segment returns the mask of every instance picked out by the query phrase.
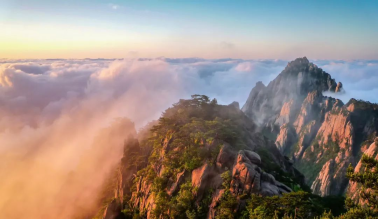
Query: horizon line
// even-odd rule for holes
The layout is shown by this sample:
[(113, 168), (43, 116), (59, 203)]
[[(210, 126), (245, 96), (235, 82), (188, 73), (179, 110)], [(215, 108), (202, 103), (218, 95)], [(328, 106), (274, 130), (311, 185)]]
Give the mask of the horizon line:
[(323, 61), (321, 60), (328, 61), (378, 61), (378, 57), (377, 59), (365, 59), (361, 58), (355, 59), (312, 59), (305, 56), (299, 56), (295, 58), (291, 59), (273, 58), (258, 58), (254, 59), (236, 58), (225, 57), (223, 58), (213, 58), (191, 57), (170, 57), (161, 56), (157, 57), (137, 57), (133, 58), (129, 57), (109, 58), (100, 58), (102, 57), (94, 58), (0, 58), (0, 60), (102, 60), (106, 61), (107, 60), (111, 61), (118, 60), (123, 60), (148, 59), (152, 60), (163, 59), (189, 59), (210, 60), (238, 60), (251, 61), (266, 60), (285, 61), (289, 61), (305, 57), (309, 60), (318, 61)]

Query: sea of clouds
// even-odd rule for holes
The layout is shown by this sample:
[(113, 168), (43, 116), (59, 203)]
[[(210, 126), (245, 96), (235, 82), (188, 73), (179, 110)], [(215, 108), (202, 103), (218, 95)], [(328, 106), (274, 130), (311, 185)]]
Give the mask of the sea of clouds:
[[(261, 81), (266, 85), (284, 69), (288, 61), (282, 60), (249, 60), (227, 59), (210, 60), (197, 58), (173, 59), (165, 58), (147, 59), (109, 60), (103, 59), (68, 60), (0, 60), (0, 174), (2, 178), (0, 185), (0, 217), (73, 217), (77, 209), (82, 209), (96, 192), (97, 188), (87, 191), (83, 201), (77, 199), (77, 195), (94, 183), (89, 177), (76, 183), (75, 188), (69, 190), (72, 195), (63, 200), (59, 191), (67, 181), (67, 176), (83, 159), (83, 155), (88, 155), (88, 150), (102, 129), (111, 126), (116, 118), (129, 117), (139, 129), (150, 121), (158, 118), (165, 109), (182, 98), (189, 98), (193, 94), (204, 94), (217, 99), (220, 104), (228, 104), (236, 100), (243, 105), (256, 82)], [(338, 81), (343, 83), (345, 92), (336, 96), (346, 102), (352, 97), (378, 103), (378, 61), (347, 61), (313, 60), (313, 62), (330, 74)], [(109, 143), (109, 150), (115, 152), (102, 161), (109, 169), (121, 156), (123, 138), (108, 135), (104, 143)], [(106, 175), (105, 168), (103, 172), (97, 172), (98, 188)], [(90, 160), (89, 168), (99, 161)], [(18, 203), (29, 204), (26, 208)], [(71, 206), (73, 201), (79, 204)]]

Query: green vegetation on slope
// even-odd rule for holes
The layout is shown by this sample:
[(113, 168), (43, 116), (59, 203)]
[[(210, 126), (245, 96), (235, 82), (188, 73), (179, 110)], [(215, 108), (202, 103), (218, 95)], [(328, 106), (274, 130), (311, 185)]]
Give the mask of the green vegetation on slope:
[(318, 174), (321, 170), (324, 164), (331, 159), (336, 157), (339, 151), (344, 149), (340, 148), (337, 140), (333, 141), (331, 137), (328, 137), (327, 143), (322, 143), (324, 142), (319, 140), (321, 140), (320, 136), (317, 136), (313, 141), (309, 148), (305, 149), (305, 155), (302, 160), (300, 160), (297, 166), (298, 170), (304, 175), (306, 176), (307, 182), (308, 184), (312, 184)]
[[(185, 175), (204, 164), (214, 165), (221, 146), (225, 143), (229, 143), (235, 150), (246, 149), (251, 139), (248, 135), (255, 130), (254, 124), (237, 109), (231, 106), (222, 106), (217, 104), (216, 100), (211, 101), (208, 97), (195, 95), (191, 100), (182, 100), (164, 112), (162, 116), (139, 143), (136, 139), (129, 138), (126, 144), (129, 148), (123, 154), (131, 156), (122, 158), (122, 163), (127, 165), (124, 169), (134, 169), (138, 171), (131, 189), (131, 194), (137, 192), (137, 184), (142, 180), (152, 187), (149, 193), (153, 194), (154, 204), (149, 217), (156, 218), (206, 218), (209, 212), (209, 208), (216, 190), (224, 190), (215, 209), (215, 218), (311, 218), (325, 216), (335, 216), (343, 212), (343, 201), (338, 198), (323, 198), (311, 194), (309, 188), (301, 183), (302, 181), (292, 174), (282, 169), (278, 164), (274, 155), (279, 151), (272, 145), (262, 146), (256, 149), (263, 162), (261, 168), (274, 176), (277, 180), (292, 188), (295, 192), (285, 194), (281, 196), (265, 197), (253, 194), (234, 195), (230, 189), (232, 173), (228, 170), (221, 175), (223, 180), (222, 189), (207, 188), (200, 199), (196, 198), (199, 188), (192, 186), (191, 175)], [(118, 217), (133, 218), (147, 218), (147, 210), (140, 210), (131, 203), (130, 194), (124, 196), (123, 210)], [(179, 173), (184, 173), (184, 178), (174, 192), (169, 192), (172, 184), (176, 182)], [(134, 195), (141, 200), (144, 193), (140, 191)], [(150, 148), (148, 159), (144, 156)], [(246, 206), (240, 204), (241, 199)], [(143, 154), (137, 152), (144, 150)]]
[(154, 147), (149, 158), (147, 167), (139, 171), (135, 183), (141, 178), (146, 178), (152, 185), (152, 190), (156, 198), (156, 206), (152, 213), (155, 218), (163, 217), (170, 218), (204, 217), (208, 204), (202, 204), (195, 206), (195, 199), (192, 187), (189, 182), (181, 185), (178, 195), (170, 197), (167, 193), (168, 183), (176, 182), (177, 174), (184, 171), (190, 172), (206, 163), (210, 165), (214, 164), (221, 146), (225, 142), (230, 143), (235, 149), (242, 149), (246, 147), (243, 137), (243, 131), (239, 128), (243, 122), (238, 111), (232, 107), (217, 105), (216, 100), (211, 100), (205, 96), (194, 95), (192, 100), (181, 100), (171, 108), (167, 109), (159, 120), (159, 123), (151, 128), (151, 134), (148, 141)]

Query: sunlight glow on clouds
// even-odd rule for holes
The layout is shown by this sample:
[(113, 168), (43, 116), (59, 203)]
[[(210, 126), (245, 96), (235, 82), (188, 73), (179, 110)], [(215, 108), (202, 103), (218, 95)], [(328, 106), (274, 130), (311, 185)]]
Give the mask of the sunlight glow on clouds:
[[(185, 58), (179, 59), (159, 58), (157, 59), (138, 59), (116, 60), (97, 59), (75, 60), (16, 60), (0, 59), (0, 147), (0, 175), (7, 176), (0, 190), (0, 217), (14, 217), (16, 213), (25, 213), (25, 217), (57, 217), (68, 218), (86, 210), (80, 208), (84, 204), (89, 210), (88, 201), (94, 202), (102, 182), (107, 176), (110, 169), (120, 158), (123, 142), (130, 130), (122, 130), (122, 122), (119, 118), (127, 117), (134, 121), (138, 129), (150, 121), (158, 118), (165, 109), (182, 98), (188, 98), (193, 94), (204, 94), (217, 99), (220, 104), (228, 104), (234, 101), (244, 104), (250, 91), (257, 81), (267, 84), (277, 76), (286, 65), (288, 61), (278, 60), (242, 60), (228, 59), (210, 60), (198, 58)], [(326, 61), (318, 60), (314, 62), (328, 72), (338, 81), (343, 82), (346, 93), (340, 97), (345, 102), (351, 97), (366, 99), (373, 102), (378, 102), (376, 85), (378, 81), (378, 61)], [(69, 190), (65, 190), (63, 196), (61, 190), (67, 181), (72, 181), (70, 172), (73, 168), (79, 177)], [(105, 131), (106, 135), (102, 136), (101, 146), (112, 146), (111, 150), (105, 148), (106, 153), (100, 149), (90, 147), (98, 141), (98, 136)], [(74, 168), (83, 161), (89, 166), (83, 170)], [(100, 168), (96, 166), (99, 156), (103, 156)], [(26, 207), (18, 206), (21, 201), (30, 204)], [(23, 185), (28, 186), (21, 189), (12, 186)], [(8, 166), (16, 160), (18, 166)], [(112, 133), (113, 126), (120, 134)]]

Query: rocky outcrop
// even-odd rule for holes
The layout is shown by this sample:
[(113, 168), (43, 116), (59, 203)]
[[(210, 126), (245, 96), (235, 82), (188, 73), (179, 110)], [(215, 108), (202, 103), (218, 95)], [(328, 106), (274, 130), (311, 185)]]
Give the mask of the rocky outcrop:
[(331, 194), (329, 185), (330, 186), (332, 184), (333, 178), (332, 178), (335, 171), (335, 163), (334, 159), (330, 159), (332, 160), (327, 161), (322, 168), (322, 169), (317, 177), (313, 183), (311, 188), (322, 196), (328, 195)]
[(280, 127), (280, 131), (276, 139), (276, 142), (275, 142), (278, 149), (283, 153), (288, 151), (290, 147), (294, 144), (297, 138), (296, 137), (297, 133), (296, 135), (295, 131), (290, 124), (285, 124)]
[(339, 82), (336, 87), (335, 92), (341, 92), (343, 88), (343, 86), (341, 82)]
[(178, 173), (176, 177), (176, 181), (173, 183), (172, 184), (168, 191), (168, 195), (172, 196), (174, 194), (178, 191), (179, 186), (184, 182), (185, 176), (185, 170), (181, 171), (183, 172)]
[(155, 196), (151, 191), (152, 184), (149, 183), (144, 177), (140, 178), (136, 185), (136, 191), (132, 193), (131, 202), (132, 200), (132, 206), (133, 208), (138, 210), (149, 219), (151, 216), (151, 211), (154, 209), (155, 205)]
[[(230, 189), (231, 193), (239, 198), (239, 203), (243, 203), (243, 196), (246, 196), (252, 193), (259, 194), (264, 196), (281, 195), (292, 191), (289, 187), (282, 183), (276, 180), (274, 176), (270, 174), (263, 171), (260, 166), (263, 162), (258, 154), (252, 151), (248, 150), (240, 150), (234, 159), (234, 165), (232, 171), (232, 178), (230, 185)], [(224, 194), (224, 189), (217, 189), (213, 195), (212, 204), (211, 202), (209, 212), (208, 214), (209, 218), (215, 218), (216, 208), (219, 204), (219, 201), (222, 197), (223, 192)], [(220, 183), (219, 185), (216, 187), (220, 187)]]
[(217, 189), (213, 195), (212, 200), (212, 201), (209, 207), (208, 218), (211, 219), (215, 219), (216, 217), (216, 206), (217, 208), (220, 204), (220, 201), (225, 191), (225, 189)]
[(202, 166), (192, 171), (191, 179), (193, 188), (194, 187), (198, 189), (196, 195), (197, 201), (201, 200), (204, 193), (206, 189), (215, 188), (215, 189), (220, 187), (221, 186), (223, 181), (220, 175), (221, 173), (213, 166), (211, 166), (206, 163)]
[(143, 163), (136, 158), (141, 157), (142, 152), (139, 145), (139, 141), (133, 136), (129, 136), (124, 145), (123, 157), (121, 158), (121, 162), (117, 170), (116, 184), (115, 193), (115, 198), (119, 200), (123, 206), (124, 196), (126, 194), (130, 194), (131, 190), (132, 182), (139, 168), (135, 164), (139, 163), (141, 164)]
[(367, 140), (370, 136), (378, 131), (378, 105), (352, 99), (346, 105), (340, 100), (324, 96), (322, 92), (344, 92), (342, 82), (336, 83), (329, 74), (308, 61), (307, 58), (298, 58), (288, 64), (284, 70), (271, 82), (266, 87), (260, 83), (253, 88), (242, 110), (249, 117), (256, 120), (259, 124), (261, 130), (271, 133), (266, 136), (274, 139), (277, 149), (285, 155), (291, 158), (295, 165), (305, 176), (314, 193), (321, 195), (339, 195), (344, 194), (348, 184), (345, 174), (349, 163), (356, 164), (361, 154), (360, 152), (366, 150), (362, 143)]
[(234, 158), (236, 157), (236, 153), (233, 149), (229, 144), (225, 143), (220, 150), (218, 155), (216, 165), (221, 169), (230, 169), (234, 164)]
[[(347, 168), (350, 164), (355, 165), (360, 158), (363, 144), (362, 142), (377, 131), (377, 125), (376, 120), (377, 114), (375, 105), (360, 101), (356, 102), (352, 101), (343, 107), (335, 103), (332, 109), (326, 113), (324, 121), (318, 131), (316, 137), (313, 142), (313, 148), (306, 151), (302, 159), (311, 163), (313, 160), (318, 168), (322, 167), (311, 187), (314, 193), (321, 195), (341, 195), (345, 193), (348, 185), (348, 181), (346, 177)], [(301, 167), (305, 169), (313, 165), (302, 162)], [(317, 157), (312, 159), (310, 155), (316, 153)], [(361, 109), (361, 105), (367, 108)]]
[[(228, 170), (232, 171), (230, 190), (234, 196), (241, 197), (252, 193), (266, 196), (277, 195), (284, 193), (291, 192), (291, 188), (276, 180), (274, 176), (262, 170), (261, 166), (264, 162), (258, 153), (250, 150), (237, 150), (226, 142), (220, 149), (214, 166), (206, 163), (192, 171), (189, 175), (192, 187), (196, 189), (195, 194), (196, 202), (199, 204), (207, 189), (216, 189), (212, 195), (212, 201), (209, 207), (208, 218), (214, 218), (216, 214), (216, 209), (219, 204), (225, 189), (222, 188), (223, 179), (221, 177), (222, 173)], [(151, 212), (155, 206), (154, 194), (151, 190), (151, 184), (146, 178), (140, 178), (137, 184), (136, 190), (133, 194), (131, 200), (133, 206), (145, 214), (147, 218), (151, 218)], [(177, 194), (178, 189), (185, 179), (184, 171), (177, 174), (176, 180), (167, 190), (169, 196), (173, 196)], [(245, 202), (242, 198), (239, 202)], [(288, 170), (290, 165), (287, 166)]]
[[(249, 194), (250, 193), (255, 193), (267, 196), (278, 195), (287, 192), (291, 192), (291, 189), (283, 184), (276, 181), (274, 177), (270, 174), (265, 172), (256, 164), (252, 162), (259, 158), (259, 155), (257, 159), (254, 152), (243, 151), (239, 151), (234, 168), (233, 167), (231, 186), (231, 192), (237, 195)], [(253, 158), (250, 158), (252, 152)]]

